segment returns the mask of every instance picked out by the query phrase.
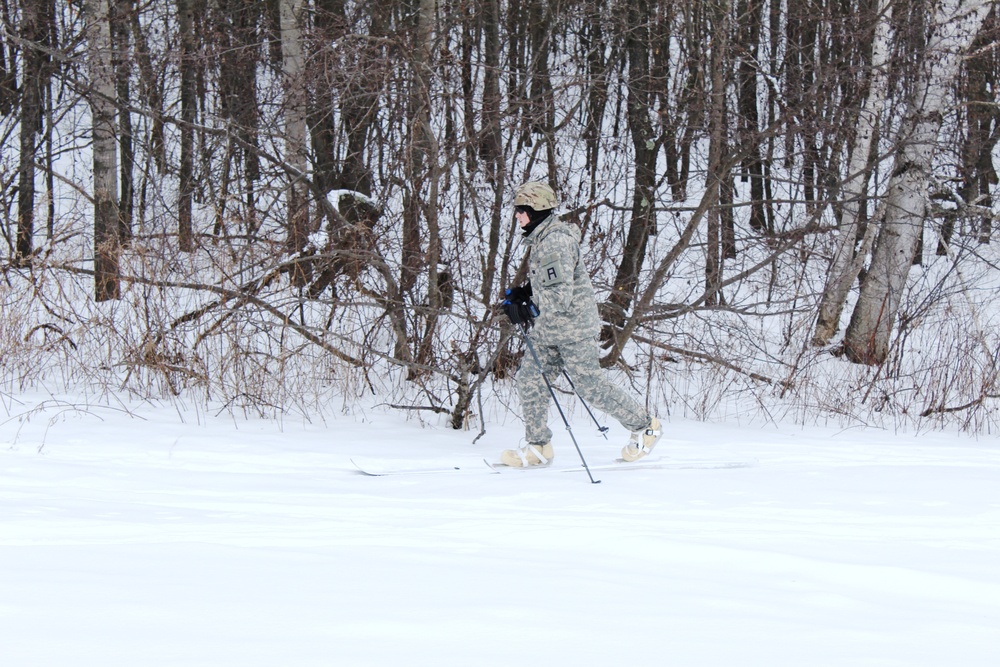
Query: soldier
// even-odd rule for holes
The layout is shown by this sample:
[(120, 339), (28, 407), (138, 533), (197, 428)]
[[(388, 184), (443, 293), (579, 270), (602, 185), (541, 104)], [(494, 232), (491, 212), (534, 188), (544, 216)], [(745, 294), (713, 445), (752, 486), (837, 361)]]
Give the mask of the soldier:
[[(542, 182), (528, 182), (518, 188), (514, 198), (515, 216), (528, 249), (529, 281), (523, 286), (511, 289), (505, 307), (515, 325), (524, 320), (525, 312), (518, 313), (516, 303), (527, 303), (533, 296), (538, 314), (523, 327), (533, 343), (547, 378), (553, 378), (564, 370), (571, 378), (577, 392), (587, 402), (618, 420), (631, 434), (630, 442), (621, 451), (623, 460), (634, 461), (648, 455), (662, 435), (660, 421), (623, 390), (610, 382), (600, 368), (596, 338), (600, 327), (594, 290), (581, 257), (579, 228), (561, 220), (553, 211), (559, 203), (552, 188)], [(554, 455), (547, 419), (551, 397), (540, 369), (532, 359), (524, 359), (516, 377), (526, 435), (526, 446), (502, 452), (501, 462), (511, 467), (548, 466)]]

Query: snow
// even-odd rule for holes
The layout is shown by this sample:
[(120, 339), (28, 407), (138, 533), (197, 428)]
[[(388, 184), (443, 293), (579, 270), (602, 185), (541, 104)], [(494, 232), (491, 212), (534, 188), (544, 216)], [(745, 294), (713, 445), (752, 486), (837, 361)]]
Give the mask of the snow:
[[(309, 422), (241, 419), (184, 404), (108, 403), (74, 397), (0, 395), (0, 665), (353, 665), (717, 665), (721, 666), (1000, 665), (1000, 445), (997, 438), (724, 424), (671, 419), (656, 453), (681, 460), (757, 461), (748, 468), (600, 471), (601, 484), (553, 470), (493, 473), (481, 461), (522, 438), (517, 419), (489, 425), (483, 438), (375, 408)], [(382, 477), (361, 476), (349, 461), (357, 455), (470, 465), (469, 473)], [(591, 464), (614, 459), (627, 434), (614, 424), (608, 443), (574, 413), (574, 432)], [(556, 428), (556, 466), (580, 464), (564, 430)]]

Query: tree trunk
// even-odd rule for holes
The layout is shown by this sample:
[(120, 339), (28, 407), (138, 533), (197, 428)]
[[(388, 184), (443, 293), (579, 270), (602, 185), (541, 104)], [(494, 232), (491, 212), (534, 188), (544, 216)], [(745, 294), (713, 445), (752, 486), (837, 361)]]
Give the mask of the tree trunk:
[(842, 207), (838, 242), (828, 275), (811, 344), (818, 346), (826, 345), (837, 331), (848, 292), (860, 272), (864, 256), (855, 252), (862, 216), (861, 204), (864, 200), (870, 152), (877, 129), (879, 117), (884, 106), (888, 85), (889, 32), (892, 10), (889, 0), (880, 0), (877, 12), (871, 59), (871, 72), (868, 94), (858, 116), (857, 131), (845, 180), (841, 189)]
[[(416, 116), (417, 128), (416, 146), (418, 153), (418, 167), (422, 173), (420, 180), (427, 184), (427, 200), (423, 210), (427, 233), (426, 265), (427, 269), (427, 312), (425, 329), (420, 344), (417, 361), (422, 364), (430, 364), (434, 348), (433, 344), (439, 316), (442, 309), (442, 272), (440, 267), (442, 248), (438, 218), (439, 170), (438, 142), (431, 125), (431, 88), (433, 60), (433, 44), (436, 20), (436, 0), (420, 0), (418, 16), (415, 73)], [(420, 192), (415, 192), (416, 197), (420, 199)]]
[(739, 16), (741, 26), (739, 30), (740, 42), (737, 52), (742, 53), (739, 66), (739, 122), (740, 140), (745, 157), (743, 165), (744, 175), (743, 180), (750, 182), (751, 206), (750, 227), (759, 232), (774, 232), (768, 228), (768, 217), (765, 211), (765, 189), (763, 164), (761, 154), (758, 102), (759, 50), (763, 21), (764, 0), (743, 0)]
[(899, 136), (899, 149), (888, 188), (885, 215), (868, 272), (846, 333), (845, 352), (852, 362), (867, 364), (881, 364), (887, 359), (891, 333), (896, 319), (907, 277), (921, 237), (928, 198), (928, 181), (948, 94), (961, 64), (961, 53), (968, 48), (982, 24), (990, 5), (989, 0), (941, 0), (936, 9), (921, 68), (918, 74)]
[[(219, 66), (220, 109), (231, 136), (227, 144), (222, 180), (216, 206), (216, 220), (213, 233), (220, 234), (226, 230), (226, 211), (230, 201), (230, 184), (238, 188), (242, 176), (243, 186), (243, 214), (239, 219), (244, 223), (246, 233), (252, 236), (256, 230), (254, 186), (260, 175), (259, 158), (257, 147), (259, 116), (257, 100), (257, 71), (262, 55), (258, 47), (257, 23), (261, 9), (260, 5), (242, 0), (221, 0), (217, 24), (210, 29), (216, 34), (220, 51)], [(238, 201), (238, 195), (233, 195), (231, 200)], [(237, 166), (242, 166), (242, 175), (238, 172)]]
[(530, 117), (530, 131), (543, 137), (546, 154), (547, 180), (551, 184), (557, 183), (559, 166), (554, 148), (555, 100), (550, 71), (550, 55), (553, 49), (552, 36), (554, 27), (553, 22), (558, 15), (559, 3), (542, 0), (530, 0), (528, 4), (529, 37), (531, 46), (530, 73), (530, 86), (527, 101)]
[(84, 15), (88, 28), (88, 65), (91, 87), (89, 95), (92, 118), (94, 199), (94, 246), (95, 300), (99, 302), (120, 298), (119, 265), (120, 241), (119, 237), (120, 225), (118, 207), (117, 158), (115, 135), (115, 76), (111, 61), (112, 45), (108, 0), (84, 0)]
[(0, 115), (5, 116), (11, 114), (14, 109), (17, 99), (17, 88), (14, 57), (10, 58), (11, 62), (9, 68), (7, 62), (7, 52), (8, 46), (1, 37), (0, 40)]
[(134, 211), (134, 153), (132, 116), (128, 108), (131, 102), (131, 91), (130, 82), (132, 71), (132, 59), (129, 51), (130, 33), (128, 26), (128, 14), (135, 11), (134, 0), (113, 0), (112, 11), (112, 35), (114, 43), (113, 64), (116, 75), (116, 96), (119, 106), (119, 140), (121, 193), (119, 202), (120, 238), (123, 244), (127, 244), (132, 235), (132, 223)]
[(586, 166), (591, 185), (590, 196), (592, 200), (596, 195), (597, 177), (601, 144), (600, 140), (608, 97), (607, 88), (607, 57), (608, 41), (604, 34), (604, 24), (606, 20), (603, 0), (585, 4), (585, 24), (583, 36), (583, 45), (585, 49), (585, 57), (580, 59), (585, 65), (586, 122), (583, 132), (583, 138), (586, 145)]
[[(308, 190), (304, 179), (307, 172), (306, 133), (306, 109), (307, 97), (305, 87), (301, 29), (302, 0), (280, 0), (280, 24), (283, 71), (286, 162), (289, 168), (289, 183), (287, 187), (287, 198), (288, 214), (286, 244), (287, 251), (293, 255), (299, 253), (307, 246), (309, 231), (308, 208)], [(308, 281), (310, 272), (308, 264), (300, 259), (292, 269), (292, 284), (303, 287)]]
[[(614, 327), (620, 327), (625, 319), (625, 314), (634, 298), (643, 264), (650, 234), (655, 232), (655, 213), (656, 157), (658, 150), (649, 115), (651, 96), (651, 78), (649, 50), (651, 9), (647, 0), (630, 0), (628, 7), (628, 30), (625, 36), (625, 48), (628, 59), (628, 72), (626, 110), (635, 157), (634, 186), (630, 223), (625, 245), (611, 293), (602, 310), (603, 319)], [(602, 337), (607, 341), (612, 339), (612, 330), (606, 329)]]
[(502, 227), (505, 218), (503, 214), (506, 188), (506, 174), (500, 113), (502, 102), (499, 81), (501, 46), (499, 33), (500, 7), (498, 0), (483, 0), (484, 61), (481, 138), (479, 154), (486, 170), (486, 176), (494, 189), (494, 200), (491, 208), (487, 255), (484, 262), (484, 269), (482, 295), (483, 303), (487, 305), (494, 303), (494, 287)]
[[(720, 0), (713, 21), (711, 52), (711, 87), (709, 117), (709, 132), (710, 138), (707, 179), (718, 194), (717, 204), (722, 204), (727, 198), (725, 192), (729, 176), (722, 170), (727, 140), (726, 121), (726, 89), (728, 65), (728, 38), (730, 26), (730, 0)], [(709, 306), (715, 306), (722, 302), (721, 284), (723, 273), (723, 242), (721, 206), (716, 205), (709, 210), (705, 273), (705, 303)]]
[(313, 54), (308, 78), (310, 91), (307, 119), (313, 154), (313, 179), (317, 190), (325, 194), (335, 188), (336, 172), (335, 147), (337, 127), (334, 118), (334, 87), (331, 82), (338, 65), (334, 46), (344, 33), (346, 22), (343, 3), (338, 0), (316, 0), (313, 15), (313, 27), (310, 48)]
[[(436, 184), (429, 183), (436, 177), (429, 172), (436, 167), (437, 155), (437, 145), (430, 123), (431, 42), (433, 35), (436, 0), (419, 0), (414, 33), (410, 87), (407, 113), (410, 133), (407, 161), (407, 190), (403, 200), (403, 253), (400, 284), (402, 289), (407, 292), (412, 290), (423, 267), (428, 265), (429, 273), (436, 273), (436, 266), (430, 266), (430, 241), (426, 257), (422, 248), (421, 218), (434, 215), (436, 224), (436, 200), (432, 211), (430, 201), (424, 202), (423, 195), (425, 185), (434, 191), (427, 194), (436, 198)], [(436, 288), (428, 284), (429, 293)]]
[[(997, 75), (995, 45), (1000, 27), (996, 6), (993, 7), (971, 48), (973, 54), (965, 63), (963, 81), (959, 89), (964, 101), (965, 135), (961, 154), (962, 160), (959, 173), (962, 183), (959, 193), (961, 197), (959, 215), (978, 220), (976, 231), (980, 243), (989, 243), (992, 229), (992, 206), (991, 187), (997, 184), (998, 176), (991, 156), (1000, 138), (1000, 133), (995, 129), (998, 118), (996, 106)], [(945, 255), (953, 233), (954, 217), (948, 217), (942, 226), (941, 239), (937, 249), (937, 255)], [(960, 209), (971, 206), (978, 214)]]
[(196, 115), (195, 66), (194, 62), (196, 47), (194, 34), (193, 7), (194, 0), (177, 0), (178, 23), (180, 34), (181, 114), (180, 143), (179, 190), (178, 215), (178, 237), (180, 251), (189, 252), (194, 249), (194, 240), (192, 216), (194, 185), (193, 162), (194, 140), (194, 124)]
[(164, 173), (166, 169), (166, 161), (162, 97), (160, 84), (154, 71), (147, 40), (140, 24), (138, 11), (131, 11), (129, 17), (129, 27), (135, 48), (135, 54), (140, 76), (140, 85), (144, 104), (151, 119), (149, 149), (160, 173)]
[(371, 195), (373, 182), (372, 170), (365, 160), (371, 133), (376, 120), (379, 107), (379, 94), (381, 83), (381, 71), (384, 66), (383, 51), (373, 44), (384, 38), (389, 8), (379, 5), (371, 11), (369, 35), (373, 38), (357, 54), (355, 71), (349, 74), (347, 89), (341, 96), (341, 119), (347, 142), (338, 186)]
[(704, 125), (702, 120), (706, 106), (705, 99), (708, 94), (703, 74), (708, 68), (705, 63), (704, 46), (711, 38), (707, 33), (705, 14), (708, 10), (705, 3), (681, 3), (685, 29), (683, 41), (684, 67), (686, 71), (685, 84), (679, 95), (675, 113), (677, 120), (670, 121), (665, 136), (677, 147), (668, 150), (668, 160), (677, 165), (672, 169), (671, 188), (674, 202), (687, 200), (691, 161), (691, 149)]
[(49, 44), (49, 26), (54, 13), (53, 0), (29, 0), (23, 4), (20, 28), (21, 39), (25, 39), (20, 122), (20, 148), (18, 182), (18, 223), (15, 250), (15, 263), (28, 263), (33, 252), (36, 164), (38, 160), (39, 136), (41, 132), (45, 94), (47, 86), (49, 57), (45, 49)]

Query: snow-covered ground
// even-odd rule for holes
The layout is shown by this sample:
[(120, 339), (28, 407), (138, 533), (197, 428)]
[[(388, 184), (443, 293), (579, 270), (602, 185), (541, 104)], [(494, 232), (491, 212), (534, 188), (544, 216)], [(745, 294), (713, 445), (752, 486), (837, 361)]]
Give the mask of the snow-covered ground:
[[(878, 431), (753, 427), (672, 420), (656, 453), (680, 460), (755, 461), (754, 467), (727, 469), (658, 469), (600, 472), (601, 485), (557, 470), (493, 473), (482, 462), (522, 436), (519, 421), (493, 425), (476, 445), (472, 433), (425, 425), (377, 409), (310, 423), (243, 420), (172, 405), (86, 405), (79, 399), (2, 395), (0, 418), (0, 666), (308, 665), (507, 665), (848, 666), (1000, 666), (1000, 439), (931, 434), (914, 437)], [(470, 472), (369, 478), (356, 472), (349, 459), (355, 455), (471, 464)], [(590, 464), (609, 462), (627, 435), (615, 424), (608, 444), (577, 414), (573, 426)], [(553, 413), (558, 468), (579, 465), (576, 453)]]

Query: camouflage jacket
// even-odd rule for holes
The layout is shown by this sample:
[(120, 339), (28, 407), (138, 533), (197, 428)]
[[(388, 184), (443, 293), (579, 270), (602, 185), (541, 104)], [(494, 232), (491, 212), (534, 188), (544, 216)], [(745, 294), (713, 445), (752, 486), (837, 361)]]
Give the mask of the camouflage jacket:
[(539, 310), (531, 336), (541, 345), (558, 345), (596, 337), (600, 327), (594, 289), (582, 259), (580, 247), (581, 233), (576, 226), (565, 222), (555, 215), (550, 215), (523, 241), (530, 250), (529, 263), (529, 277), (533, 292), (533, 299)]

